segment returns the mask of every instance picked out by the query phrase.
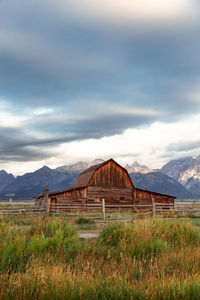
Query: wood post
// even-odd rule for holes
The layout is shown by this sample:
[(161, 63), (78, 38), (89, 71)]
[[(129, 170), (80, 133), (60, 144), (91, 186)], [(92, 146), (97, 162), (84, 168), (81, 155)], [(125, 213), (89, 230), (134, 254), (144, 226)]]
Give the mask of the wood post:
[(156, 199), (152, 198), (152, 205), (153, 213), (153, 217), (157, 216), (156, 215), (156, 211), (155, 200)]
[(102, 202), (102, 218), (105, 222), (106, 219), (105, 210), (105, 200), (103, 197)]
[(45, 185), (44, 190), (44, 207), (47, 213), (49, 214), (49, 207), (50, 209), (48, 194), (48, 189), (47, 185)]

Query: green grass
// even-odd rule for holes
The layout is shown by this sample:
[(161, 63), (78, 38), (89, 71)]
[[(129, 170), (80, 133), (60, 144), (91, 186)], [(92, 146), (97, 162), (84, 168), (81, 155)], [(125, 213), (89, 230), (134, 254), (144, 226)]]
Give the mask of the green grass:
[(192, 218), (191, 219), (192, 224), (196, 226), (200, 226), (200, 218), (199, 217), (195, 218), (194, 217)]
[(78, 230), (81, 231), (81, 230), (85, 230), (89, 231), (92, 230), (96, 230), (97, 229), (97, 225), (95, 224), (74, 224), (73, 227)]
[(87, 217), (83, 216), (80, 216), (74, 220), (74, 222), (73, 227), (77, 229), (78, 230), (95, 230), (97, 226), (96, 225), (95, 220), (92, 218)]
[(79, 216), (75, 221), (76, 224), (95, 224), (95, 223), (94, 219), (83, 216)]
[[(200, 230), (188, 220), (142, 220), (131, 224), (115, 223), (106, 225), (100, 233), (99, 239), (92, 243), (79, 239), (73, 224), (74, 220), (59, 220), (53, 217), (46, 218), (24, 219), (25, 224), (18, 219), (1, 219), (0, 224), (0, 299), (138, 299), (200, 299)], [(96, 224), (82, 223), (75, 226), (92, 226)]]

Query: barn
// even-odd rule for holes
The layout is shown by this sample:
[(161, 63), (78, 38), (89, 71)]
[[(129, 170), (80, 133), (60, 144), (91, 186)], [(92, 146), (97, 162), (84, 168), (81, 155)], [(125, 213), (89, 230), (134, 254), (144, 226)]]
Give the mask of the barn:
[[(111, 159), (97, 165), (94, 165), (80, 174), (73, 188), (65, 189), (49, 193), (48, 196), (50, 200), (50, 210), (55, 210), (59, 207), (66, 205), (67, 203), (76, 205), (80, 204), (83, 208), (90, 204), (101, 203), (102, 199), (105, 199), (105, 204), (112, 207), (121, 205), (124, 209), (134, 209), (129, 205), (146, 205), (152, 203), (152, 198), (154, 198), (157, 203), (173, 204), (175, 197), (146, 190), (139, 189), (134, 186), (126, 169), (121, 166), (115, 161)], [(43, 204), (43, 195), (41, 195), (36, 198), (36, 202), (38, 207)], [(68, 208), (70, 210), (70, 204)]]

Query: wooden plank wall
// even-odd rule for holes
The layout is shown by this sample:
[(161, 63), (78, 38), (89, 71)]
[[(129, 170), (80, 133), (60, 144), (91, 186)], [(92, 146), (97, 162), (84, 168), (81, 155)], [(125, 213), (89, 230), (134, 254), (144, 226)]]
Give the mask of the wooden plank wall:
[(95, 172), (89, 184), (90, 187), (94, 186), (99, 187), (111, 188), (115, 187), (120, 188), (129, 188), (133, 187), (133, 185), (126, 171), (122, 168), (113, 162), (111, 160), (110, 162), (106, 164), (97, 170)]
[[(138, 189), (134, 189), (133, 193), (134, 197), (134, 203), (137, 204), (145, 205), (146, 204), (152, 204), (152, 198), (154, 198), (155, 202), (158, 203), (165, 203), (174, 204), (174, 198), (169, 196), (156, 193), (150, 192), (151, 191), (146, 191)], [(167, 205), (166, 208), (167, 210)]]
[[(112, 205), (112, 207), (108, 207), (105, 209), (110, 211), (110, 210), (114, 211), (115, 210), (120, 210), (119, 205), (122, 205), (121, 210), (132, 210), (132, 207), (128, 207), (128, 206), (133, 204), (132, 188), (121, 189), (119, 188), (108, 188), (88, 187), (87, 192), (87, 199), (88, 199), (87, 203), (97, 203), (101, 202), (104, 197), (105, 201), (105, 205)], [(117, 205), (116, 206), (116, 207), (113, 206)], [(127, 205), (127, 207), (124, 206)]]
[[(68, 212), (68, 211), (92, 209), (92, 204), (101, 207), (102, 199), (105, 198), (106, 211), (130, 211), (134, 210), (138, 211), (145, 210), (149, 210), (152, 203), (152, 198), (154, 198), (156, 203), (175, 203), (173, 198), (147, 191), (139, 190), (131, 188), (122, 189), (118, 188), (89, 187), (70, 191), (64, 192), (57, 195), (57, 197), (53, 196), (51, 197), (52, 199), (50, 207), (50, 210), (53, 210), (57, 208), (62, 208), (62, 210)], [(135, 205), (141, 205), (137, 208), (130, 207), (130, 205)], [(147, 207), (144, 205), (150, 205)], [(96, 208), (98, 210), (101, 208)], [(95, 207), (94, 205), (94, 211)]]
[(75, 209), (75, 208), (79, 209), (85, 205), (86, 203), (86, 188), (81, 188), (83, 189), (73, 189), (68, 191), (62, 192), (56, 195), (49, 196), (51, 200), (50, 206), (50, 210), (54, 210), (58, 209), (62, 207), (62, 210), (67, 212)]

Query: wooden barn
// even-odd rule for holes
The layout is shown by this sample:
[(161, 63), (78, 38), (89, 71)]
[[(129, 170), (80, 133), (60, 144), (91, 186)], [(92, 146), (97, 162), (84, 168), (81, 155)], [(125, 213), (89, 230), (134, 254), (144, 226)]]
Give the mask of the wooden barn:
[[(64, 207), (68, 203), (69, 205), (67, 210), (70, 210), (70, 206), (76, 205), (80, 204), (83, 208), (88, 206), (86, 205), (101, 203), (103, 198), (105, 200), (105, 204), (110, 205), (110, 209), (121, 205), (123, 209), (134, 209), (128, 205), (143, 205), (152, 204), (152, 198), (154, 198), (156, 202), (160, 203), (173, 204), (175, 197), (168, 195), (153, 192), (146, 190), (139, 189), (134, 186), (126, 169), (121, 166), (112, 159), (97, 165), (94, 165), (80, 174), (73, 188), (65, 189), (49, 193), (48, 196), (50, 200), (50, 210), (57, 210), (57, 207)], [(36, 198), (36, 206), (39, 207), (43, 204), (43, 195), (41, 195)]]

